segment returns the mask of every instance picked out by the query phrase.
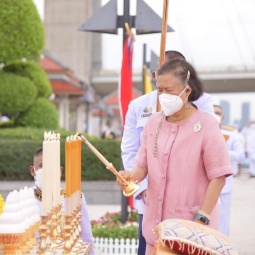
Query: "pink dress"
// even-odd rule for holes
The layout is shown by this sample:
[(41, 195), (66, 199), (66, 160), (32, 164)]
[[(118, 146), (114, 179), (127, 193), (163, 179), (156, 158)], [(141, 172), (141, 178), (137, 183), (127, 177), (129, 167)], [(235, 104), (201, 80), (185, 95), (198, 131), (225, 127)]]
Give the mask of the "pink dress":
[[(163, 118), (158, 136), (157, 149), (157, 157), (153, 157), (156, 131), (163, 113), (155, 113), (149, 119), (145, 127), (141, 141), (141, 145), (133, 162), (139, 166), (148, 168), (148, 183), (146, 205), (143, 220), (143, 234), (146, 240), (147, 244), (154, 245), (156, 242), (156, 236), (151, 232), (160, 222), (170, 218), (193, 220), (197, 211), (201, 208), (209, 182), (213, 179), (222, 176), (229, 176), (233, 173), (225, 141), (221, 133), (218, 123), (214, 117), (198, 109), (187, 121), (181, 124), (173, 124)], [(218, 205), (216, 205), (211, 214), (211, 222), (210, 227), (218, 230)], [(197, 128), (196, 133), (194, 128), (196, 124), (200, 124)], [(198, 132), (199, 127), (201, 128)]]

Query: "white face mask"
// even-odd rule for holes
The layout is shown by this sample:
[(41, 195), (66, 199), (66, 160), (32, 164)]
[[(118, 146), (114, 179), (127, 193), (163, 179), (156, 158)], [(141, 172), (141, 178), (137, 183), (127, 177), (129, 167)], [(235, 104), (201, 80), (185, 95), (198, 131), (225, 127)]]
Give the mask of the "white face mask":
[(215, 114), (214, 115), (214, 116), (216, 119), (219, 125), (220, 123), (221, 125), (221, 117), (219, 115)]
[(43, 169), (41, 168), (37, 170), (36, 171), (34, 166), (35, 178), (34, 176), (35, 180), (35, 183), (38, 188), (42, 191), (42, 187), (43, 173)]
[(161, 105), (163, 111), (166, 116), (168, 116), (172, 115), (180, 110), (187, 99), (186, 99), (184, 103), (183, 101), (180, 97), (186, 89), (186, 88), (190, 86), (186, 86), (179, 96), (163, 93), (160, 95), (159, 96), (159, 101)]

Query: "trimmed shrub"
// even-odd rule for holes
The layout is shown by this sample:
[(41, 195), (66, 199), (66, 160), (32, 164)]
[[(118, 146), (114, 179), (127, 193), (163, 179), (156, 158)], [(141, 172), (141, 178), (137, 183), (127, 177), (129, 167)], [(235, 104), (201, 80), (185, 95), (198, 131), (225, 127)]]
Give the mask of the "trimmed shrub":
[(113, 238), (113, 239), (117, 238), (122, 239), (120, 238), (127, 239), (127, 238), (131, 239), (133, 238), (138, 239), (139, 218), (139, 214), (138, 213), (133, 211), (129, 211), (128, 213), (127, 222), (123, 225), (121, 221), (121, 212), (117, 213), (107, 213), (98, 220), (97, 221), (93, 220), (91, 222), (92, 232), (94, 237), (105, 238)]
[(33, 82), (36, 87), (38, 92), (37, 97), (49, 97), (52, 91), (50, 83), (46, 73), (39, 65), (35, 63), (30, 61), (24, 62), (17, 60), (19, 61), (13, 61), (4, 66), (3, 70), (5, 71), (14, 73), (28, 78)]
[(27, 78), (23, 77), (10, 73), (0, 71), (0, 112), (4, 115), (12, 116), (17, 113), (24, 111), (30, 107), (33, 104), (37, 94), (37, 90), (33, 83)]
[(0, 63), (5, 63), (12, 60), (16, 60), (20, 59), (25, 58), (33, 60), (38, 60), (41, 53), (44, 47), (44, 31), (43, 24), (41, 20), (35, 5), (32, 0), (10, 0), (12, 1), (4, 0), (0, 0), (0, 39)]
[[(5, 139), (0, 138), (0, 180), (33, 180), (32, 176), (30, 175), (29, 166), (32, 165), (34, 153), (42, 147), (42, 141), (30, 140), (17, 140)], [(82, 146), (82, 180), (115, 180), (116, 178), (114, 174), (110, 170), (106, 169), (104, 165), (84, 143)], [(120, 151), (120, 141), (99, 140), (92, 143), (105, 157), (109, 162), (113, 163), (116, 169), (119, 169), (120, 165), (121, 152)], [(65, 164), (65, 142), (61, 140), (61, 164), (64, 168)], [(64, 180), (65, 176), (65, 171), (63, 171), (62, 180)]]
[(26, 111), (20, 114), (20, 115), (17, 119), (17, 124), (23, 126), (28, 126), (40, 128), (55, 129), (58, 127), (58, 123), (59, 119), (58, 112), (55, 105), (44, 98), (38, 98), (32, 107)]
[[(17, 140), (34, 140), (43, 141), (44, 137), (44, 131), (48, 132), (51, 130), (43, 128), (42, 129), (38, 128), (26, 127), (17, 127), (15, 128), (8, 128), (0, 129), (0, 140), (4, 139)], [(54, 129), (55, 133), (60, 133), (61, 135), (61, 141), (65, 141), (67, 136), (70, 136), (75, 134), (75, 133), (71, 131), (67, 131), (64, 129)], [(101, 141), (101, 138), (99, 138), (95, 136), (90, 136), (82, 134), (90, 141)], [(5, 122), (1, 124), (8, 123), (10, 122)]]

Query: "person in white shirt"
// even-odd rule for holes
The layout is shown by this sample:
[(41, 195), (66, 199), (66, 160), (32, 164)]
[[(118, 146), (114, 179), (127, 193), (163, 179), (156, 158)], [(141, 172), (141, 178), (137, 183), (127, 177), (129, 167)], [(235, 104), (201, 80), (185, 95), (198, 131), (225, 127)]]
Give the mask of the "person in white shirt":
[(247, 157), (249, 161), (250, 177), (255, 177), (255, 121), (251, 121), (243, 128), (242, 133), (244, 135), (246, 142), (246, 149)]
[[(42, 165), (43, 159), (43, 153), (42, 148), (35, 153), (33, 160), (33, 164), (30, 168), (31, 175), (34, 177), (35, 181), (35, 185), (33, 188), (35, 191), (35, 197), (37, 200), (37, 204), (39, 208), (40, 213), (41, 215), (42, 199), (42, 183), (43, 163)], [(91, 246), (92, 248), (89, 254), (90, 255), (95, 255), (93, 237), (88, 212), (84, 195), (82, 193), (82, 198), (81, 203), (82, 201), (81, 214), (82, 214), (81, 221), (81, 227), (82, 233), (81, 237), (83, 241), (87, 242), (92, 245)], [(61, 171), (62, 174), (63, 167), (61, 167), (60, 171)]]
[[(233, 169), (234, 175), (238, 175), (238, 164), (242, 163), (245, 159), (244, 140), (242, 136), (236, 128), (229, 126), (221, 126), (221, 130), (224, 137), (226, 141), (228, 152), (230, 157), (231, 163)], [(233, 176), (231, 176), (226, 178), (226, 183), (220, 194), (219, 218), (219, 232), (229, 237), (230, 225), (231, 198), (233, 187)], [(224, 118), (223, 112), (221, 106), (214, 105), (214, 110), (216, 119), (217, 119), (220, 125)]]
[[(121, 145), (122, 157), (123, 165), (125, 170), (131, 171), (135, 166), (133, 160), (140, 146), (140, 141), (143, 131), (144, 126), (151, 115), (157, 111), (157, 90), (142, 96), (130, 102), (128, 111), (126, 115), (124, 131)], [(146, 199), (146, 193), (148, 182), (148, 176), (140, 184), (140, 188), (134, 196), (135, 200), (135, 206), (138, 211), (139, 215), (139, 240), (138, 255), (145, 255), (146, 242), (142, 234), (142, 223), (144, 210), (145, 206), (144, 202)], [(197, 101), (193, 102), (198, 108), (211, 114), (215, 114), (214, 113), (212, 102), (210, 95), (205, 92)], [(165, 51), (165, 62), (168, 62), (174, 59), (186, 59), (180, 52), (174, 51)]]

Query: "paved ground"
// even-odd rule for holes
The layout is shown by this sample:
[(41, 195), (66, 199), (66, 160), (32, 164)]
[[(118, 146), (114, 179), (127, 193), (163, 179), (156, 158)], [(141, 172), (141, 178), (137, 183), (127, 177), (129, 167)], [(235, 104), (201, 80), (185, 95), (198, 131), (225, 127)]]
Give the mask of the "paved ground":
[[(231, 226), (230, 233), (230, 238), (237, 248), (241, 255), (255, 255), (255, 178), (250, 178), (249, 175), (248, 169), (243, 169), (242, 174), (239, 176), (234, 178), (234, 188), (232, 198)], [(119, 205), (88, 205), (88, 209), (89, 215), (91, 220), (97, 220), (107, 212), (119, 212), (121, 209)], [(15, 186), (14, 189), (17, 188), (17, 185), (11, 183), (9, 184)], [(2, 184), (0, 181), (0, 193)]]

